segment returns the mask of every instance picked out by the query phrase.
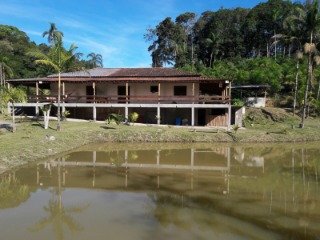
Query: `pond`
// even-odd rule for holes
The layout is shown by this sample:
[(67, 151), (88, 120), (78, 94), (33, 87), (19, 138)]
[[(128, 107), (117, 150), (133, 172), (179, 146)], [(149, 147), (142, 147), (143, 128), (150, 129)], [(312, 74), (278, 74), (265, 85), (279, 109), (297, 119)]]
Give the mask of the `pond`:
[(235, 145), (227, 144), (119, 144), (105, 143), (85, 146), (74, 151), (26, 166), (1, 176), (0, 191), (0, 239), (55, 239), (66, 239), (122, 239), (147, 239), (276, 239), (320, 239), (320, 192), (319, 185), (320, 163), (320, 143)]

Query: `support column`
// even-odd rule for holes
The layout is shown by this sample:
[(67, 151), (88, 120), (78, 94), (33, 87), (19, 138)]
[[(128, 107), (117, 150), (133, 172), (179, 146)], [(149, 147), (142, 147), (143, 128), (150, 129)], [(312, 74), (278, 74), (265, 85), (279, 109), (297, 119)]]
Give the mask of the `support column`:
[(39, 82), (36, 82), (36, 104), (37, 102), (35, 110), (37, 118), (38, 116), (39, 118), (39, 105), (38, 107), (39, 100), (38, 102), (39, 98), (38, 100), (39, 94)]
[(227, 80), (229, 81), (229, 85), (227, 86), (229, 86), (228, 97), (229, 98), (228, 101), (229, 108), (228, 109), (228, 116), (229, 114), (228, 119), (228, 130), (230, 130), (231, 124), (231, 116), (232, 118), (231, 113), (231, 108), (232, 110), (231, 105), (231, 81)]
[(161, 85), (162, 84), (158, 83), (158, 105), (160, 103), (161, 93)]
[(161, 117), (160, 106), (158, 103), (157, 112), (157, 124), (160, 125), (161, 123)]
[(96, 99), (95, 97), (96, 95), (95, 82), (92, 83), (93, 93), (93, 121), (96, 121), (97, 113), (97, 109), (95, 103), (96, 103)]
[(66, 111), (64, 103), (65, 103), (64, 99), (65, 101), (65, 84), (66, 83), (62, 82), (62, 94), (63, 98), (61, 99), (63, 99), (62, 104), (62, 113), (64, 113)]
[(192, 93), (193, 99), (192, 104), (194, 104), (195, 90), (195, 83), (193, 83), (192, 86)]
[(93, 90), (93, 101), (95, 104), (96, 101), (96, 97), (95, 99), (96, 95), (96, 85), (94, 81), (92, 86)]
[(127, 122), (129, 121), (129, 117), (128, 114), (129, 116), (128, 110), (129, 96), (129, 86), (127, 81), (126, 86), (126, 100), (125, 115), (125, 121)]
[(129, 97), (129, 90), (128, 81), (126, 84), (126, 103), (128, 103)]
[(191, 126), (195, 126), (195, 109), (193, 105), (192, 104), (191, 111)]
[(129, 112), (128, 114), (128, 103), (126, 103), (125, 110), (125, 120), (126, 122), (129, 121), (128, 116)]
[(94, 102), (93, 107), (93, 121), (96, 121), (96, 106)]

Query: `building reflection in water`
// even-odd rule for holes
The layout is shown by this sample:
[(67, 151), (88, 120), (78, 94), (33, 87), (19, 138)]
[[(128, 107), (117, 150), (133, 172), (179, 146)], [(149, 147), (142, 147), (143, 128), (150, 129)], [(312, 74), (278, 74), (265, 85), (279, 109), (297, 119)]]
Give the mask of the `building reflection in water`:
[[(65, 189), (80, 189), (93, 194), (101, 191), (113, 194), (125, 193), (126, 197), (131, 194), (141, 195), (148, 198), (151, 215), (155, 217), (164, 227), (171, 223), (187, 226), (197, 223), (200, 227), (210, 231), (217, 226), (221, 226), (221, 231), (228, 226), (236, 232), (244, 232), (250, 235), (257, 230), (257, 237), (261, 229), (267, 233), (285, 234), (290, 239), (312, 239), (320, 234), (318, 226), (320, 211), (318, 176), (320, 169), (320, 148), (290, 147), (224, 146), (213, 147), (206, 145), (206, 147), (194, 147), (140, 148), (135, 147), (118, 149), (104, 146), (100, 148), (82, 149), (70, 153), (58, 159), (54, 159), (41, 163), (27, 171), (18, 170), (15, 175), (25, 184), (34, 188), (49, 189), (58, 187), (55, 202), (58, 209), (63, 209), (61, 193)], [(220, 222), (221, 217), (233, 220), (229, 222)], [(106, 200), (105, 205), (112, 204)]]
[[(146, 188), (150, 188), (159, 189), (166, 184), (173, 186), (176, 185), (169, 182), (169, 175), (173, 181), (175, 177), (184, 176), (179, 187), (184, 183), (188, 183), (188, 186), (184, 185), (184, 188), (194, 190), (195, 184), (200, 185), (202, 180), (206, 182), (211, 179), (216, 185), (220, 184), (221, 193), (226, 194), (230, 192), (230, 175), (239, 175), (243, 174), (247, 177), (251, 177), (264, 172), (264, 156), (246, 156), (244, 148), (217, 147), (216, 148), (167, 149), (143, 150), (122, 150), (100, 151), (78, 151), (70, 153), (61, 160), (55, 159), (38, 164), (37, 169), (37, 184), (41, 186), (49, 184), (54, 169), (61, 165), (62, 170), (61, 179), (63, 186), (75, 187), (81, 184), (89, 187), (88, 183), (90, 182), (91, 187), (114, 188), (126, 188), (139, 185), (141, 188), (144, 183)], [(147, 179), (147, 175), (151, 181), (143, 183), (143, 178)], [(116, 177), (108, 172), (117, 173)], [(155, 185), (150, 186), (151, 182)], [(165, 179), (163, 183), (161, 179)]]

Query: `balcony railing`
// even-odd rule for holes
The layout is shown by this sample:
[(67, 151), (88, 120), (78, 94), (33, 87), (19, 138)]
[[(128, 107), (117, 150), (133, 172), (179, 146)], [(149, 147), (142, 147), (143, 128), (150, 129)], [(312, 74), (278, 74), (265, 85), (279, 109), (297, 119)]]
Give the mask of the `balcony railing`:
[[(163, 104), (199, 104), (230, 104), (230, 97), (228, 96), (174, 96), (132, 96), (116, 95), (112, 96), (90, 95), (61, 95), (61, 102), (70, 103), (114, 103), (129, 103), (154, 104), (158, 103)], [(57, 102), (57, 95), (29, 95), (27, 99), (29, 103), (42, 102)]]

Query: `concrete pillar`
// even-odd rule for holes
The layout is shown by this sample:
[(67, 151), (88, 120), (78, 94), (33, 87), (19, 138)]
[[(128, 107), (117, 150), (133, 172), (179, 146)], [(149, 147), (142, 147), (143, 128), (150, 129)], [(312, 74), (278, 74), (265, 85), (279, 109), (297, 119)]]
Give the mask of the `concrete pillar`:
[(160, 103), (161, 93), (161, 85), (162, 84), (158, 83), (158, 103)]
[(94, 103), (93, 108), (93, 121), (96, 121), (96, 107)]
[(129, 112), (128, 114), (128, 103), (126, 103), (125, 110), (125, 117), (126, 121), (129, 121), (128, 116)]
[(193, 105), (191, 108), (191, 126), (194, 126), (195, 124), (195, 109)]
[(161, 116), (160, 107), (158, 104), (157, 111), (157, 124), (160, 125), (161, 123)]

